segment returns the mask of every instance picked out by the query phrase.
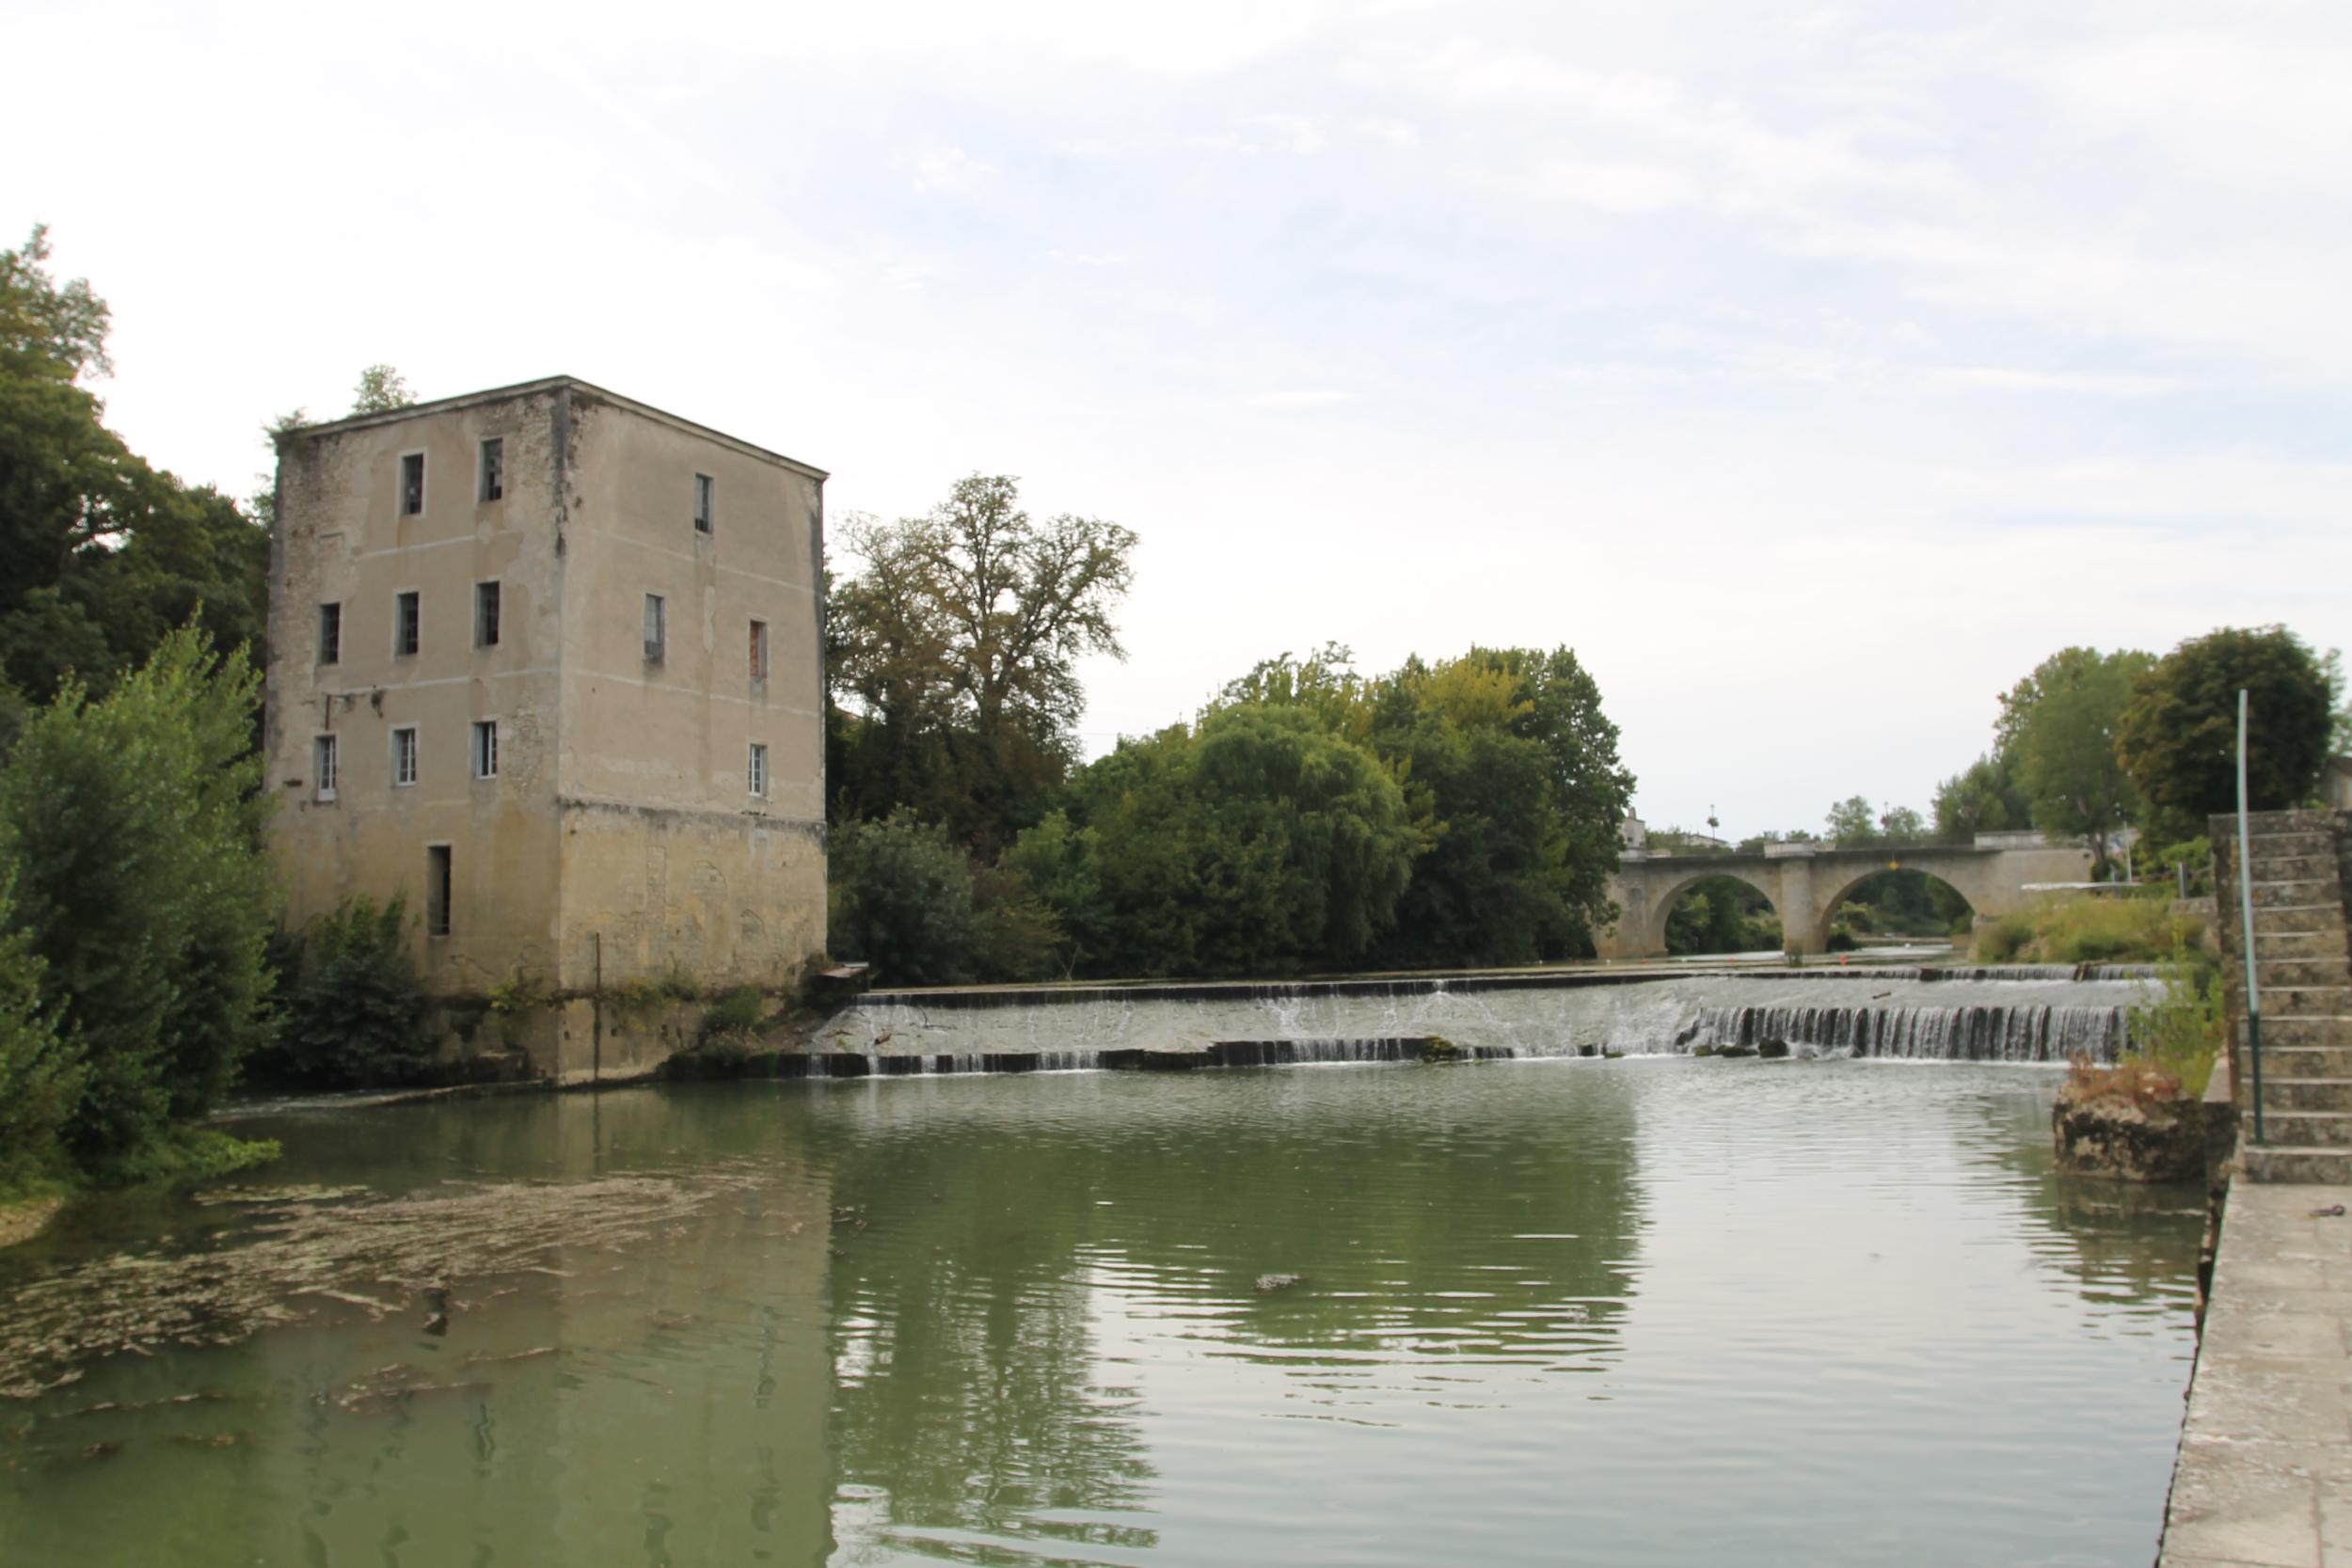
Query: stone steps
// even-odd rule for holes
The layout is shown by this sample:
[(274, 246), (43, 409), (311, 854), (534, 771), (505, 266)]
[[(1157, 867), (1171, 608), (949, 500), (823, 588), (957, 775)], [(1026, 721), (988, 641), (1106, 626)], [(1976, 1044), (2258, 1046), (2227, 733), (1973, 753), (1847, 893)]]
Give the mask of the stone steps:
[[(2277, 1017), (2265, 1013), (2262, 1033), (2265, 1054), (2278, 1048), (2352, 1046), (2352, 1017), (2310, 1014), (2289, 1017)], [(2231, 1004), (2233, 1021), (2243, 1023), (2243, 999), (2233, 995)]]
[[(2270, 1145), (2283, 1147), (2352, 1148), (2352, 1112), (2283, 1109), (2274, 1102), (2265, 1104), (2265, 1135)], [(2265, 1084), (2266, 1100), (2271, 1098)]]
[(2340, 922), (2343, 917), (2342, 890), (2338, 878), (2332, 875), (2325, 879), (2306, 878), (2265, 881), (2256, 879), (2251, 889), (2252, 903), (2257, 911), (2271, 909), (2299, 909), (2320, 908), (2329, 910)]
[(2291, 1076), (2275, 1069), (2281, 1065), (2265, 1061), (2265, 1097), (2268, 1112), (2352, 1112), (2352, 1077)]
[(2282, 931), (2262, 933), (2258, 940), (2257, 964), (2267, 984), (2267, 966), (2273, 963), (2332, 958), (2352, 965), (2352, 954), (2339, 932), (2328, 928), (2308, 931)]
[(2352, 963), (2341, 956), (2304, 958), (2277, 957), (2264, 950), (2270, 945), (2258, 940), (2257, 975), (2265, 998), (2272, 990), (2300, 989), (2328, 990), (2352, 990)]
[(2289, 1182), (2302, 1184), (2352, 1184), (2352, 1148), (2329, 1147), (2295, 1147), (2273, 1143), (2258, 1147), (2242, 1138), (2239, 1152), (2246, 1179), (2260, 1182)]
[[(2254, 927), (2258, 939), (2276, 934), (2342, 934), (2344, 916), (2342, 906), (2318, 903), (2306, 905), (2257, 907), (2254, 912)], [(2224, 919), (2227, 929), (2235, 930), (2238, 906), (2233, 896), (2226, 905)]]
[(2266, 858), (2282, 855), (2334, 854), (2332, 831), (2321, 828), (2251, 833), (2249, 843), (2250, 858), (2258, 868), (2265, 863)]
[(2319, 850), (2265, 855), (2258, 851), (2252, 859), (2257, 891), (2265, 884), (2284, 882), (2324, 882), (2340, 880), (2340, 866), (2331, 846)]
[(2269, 1038), (2270, 1031), (2265, 1027), (2263, 1053), (2265, 1093), (2278, 1081), (2352, 1081), (2352, 1034), (2330, 1044), (2276, 1044)]

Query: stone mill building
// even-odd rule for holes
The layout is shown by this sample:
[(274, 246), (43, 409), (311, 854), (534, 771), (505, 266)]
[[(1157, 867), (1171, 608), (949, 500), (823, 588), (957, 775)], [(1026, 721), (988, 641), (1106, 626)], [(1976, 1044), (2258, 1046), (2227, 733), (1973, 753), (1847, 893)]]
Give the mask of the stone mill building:
[(820, 630), (823, 471), (567, 376), (288, 430), (278, 440), (267, 692), (267, 745), (289, 922), (296, 927), (354, 894), (406, 896), (425, 982), (440, 995), (478, 994), (514, 977), (560, 995), (676, 974), (702, 988), (787, 985), (825, 939)]

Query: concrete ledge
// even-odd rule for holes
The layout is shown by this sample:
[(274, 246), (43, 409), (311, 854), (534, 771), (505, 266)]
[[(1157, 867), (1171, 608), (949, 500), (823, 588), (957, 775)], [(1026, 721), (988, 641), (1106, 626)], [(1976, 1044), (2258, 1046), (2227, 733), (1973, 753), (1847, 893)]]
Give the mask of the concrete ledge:
[[(2240, 1180), (2230, 1192), (2195, 1375), (2191, 1386), (2159, 1562), (2160, 1568), (2314, 1568), (2352, 1560), (2352, 1185), (2266, 1186)], [(2341, 1203), (2346, 1213), (2313, 1215)]]

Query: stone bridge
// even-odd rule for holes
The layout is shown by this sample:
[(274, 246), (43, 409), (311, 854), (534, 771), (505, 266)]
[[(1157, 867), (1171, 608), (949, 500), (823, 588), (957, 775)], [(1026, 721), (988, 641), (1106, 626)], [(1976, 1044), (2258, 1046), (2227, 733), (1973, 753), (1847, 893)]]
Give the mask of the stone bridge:
[(1665, 952), (1665, 924), (1677, 899), (1695, 883), (1709, 878), (1729, 877), (1763, 894), (1781, 918), (1785, 950), (1807, 954), (1825, 950), (1831, 916), (1866, 879), (1888, 870), (1920, 871), (1946, 882), (1964, 899), (1979, 922), (2017, 911), (2027, 903), (2031, 885), (2087, 881), (2091, 859), (2085, 847), (2054, 846), (2037, 832), (1979, 833), (1972, 844), (1841, 848), (1833, 844), (1775, 844), (1757, 854), (1684, 854), (1626, 849), (1610, 891), (1622, 911), (1613, 929), (1598, 936), (1597, 953), (1607, 958), (1652, 957)]

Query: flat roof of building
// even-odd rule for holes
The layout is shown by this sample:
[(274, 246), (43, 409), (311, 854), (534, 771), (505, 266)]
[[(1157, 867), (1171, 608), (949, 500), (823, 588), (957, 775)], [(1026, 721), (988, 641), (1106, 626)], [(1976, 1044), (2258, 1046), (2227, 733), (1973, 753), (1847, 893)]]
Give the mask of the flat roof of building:
[(543, 391), (565, 388), (641, 416), (718, 442), (762, 460), (772, 462), (821, 482), (830, 477), (827, 471), (570, 375), (560, 375), (325, 421), (294, 426), (276, 434), (278, 441), (356, 430), (453, 410), (495, 404)]

